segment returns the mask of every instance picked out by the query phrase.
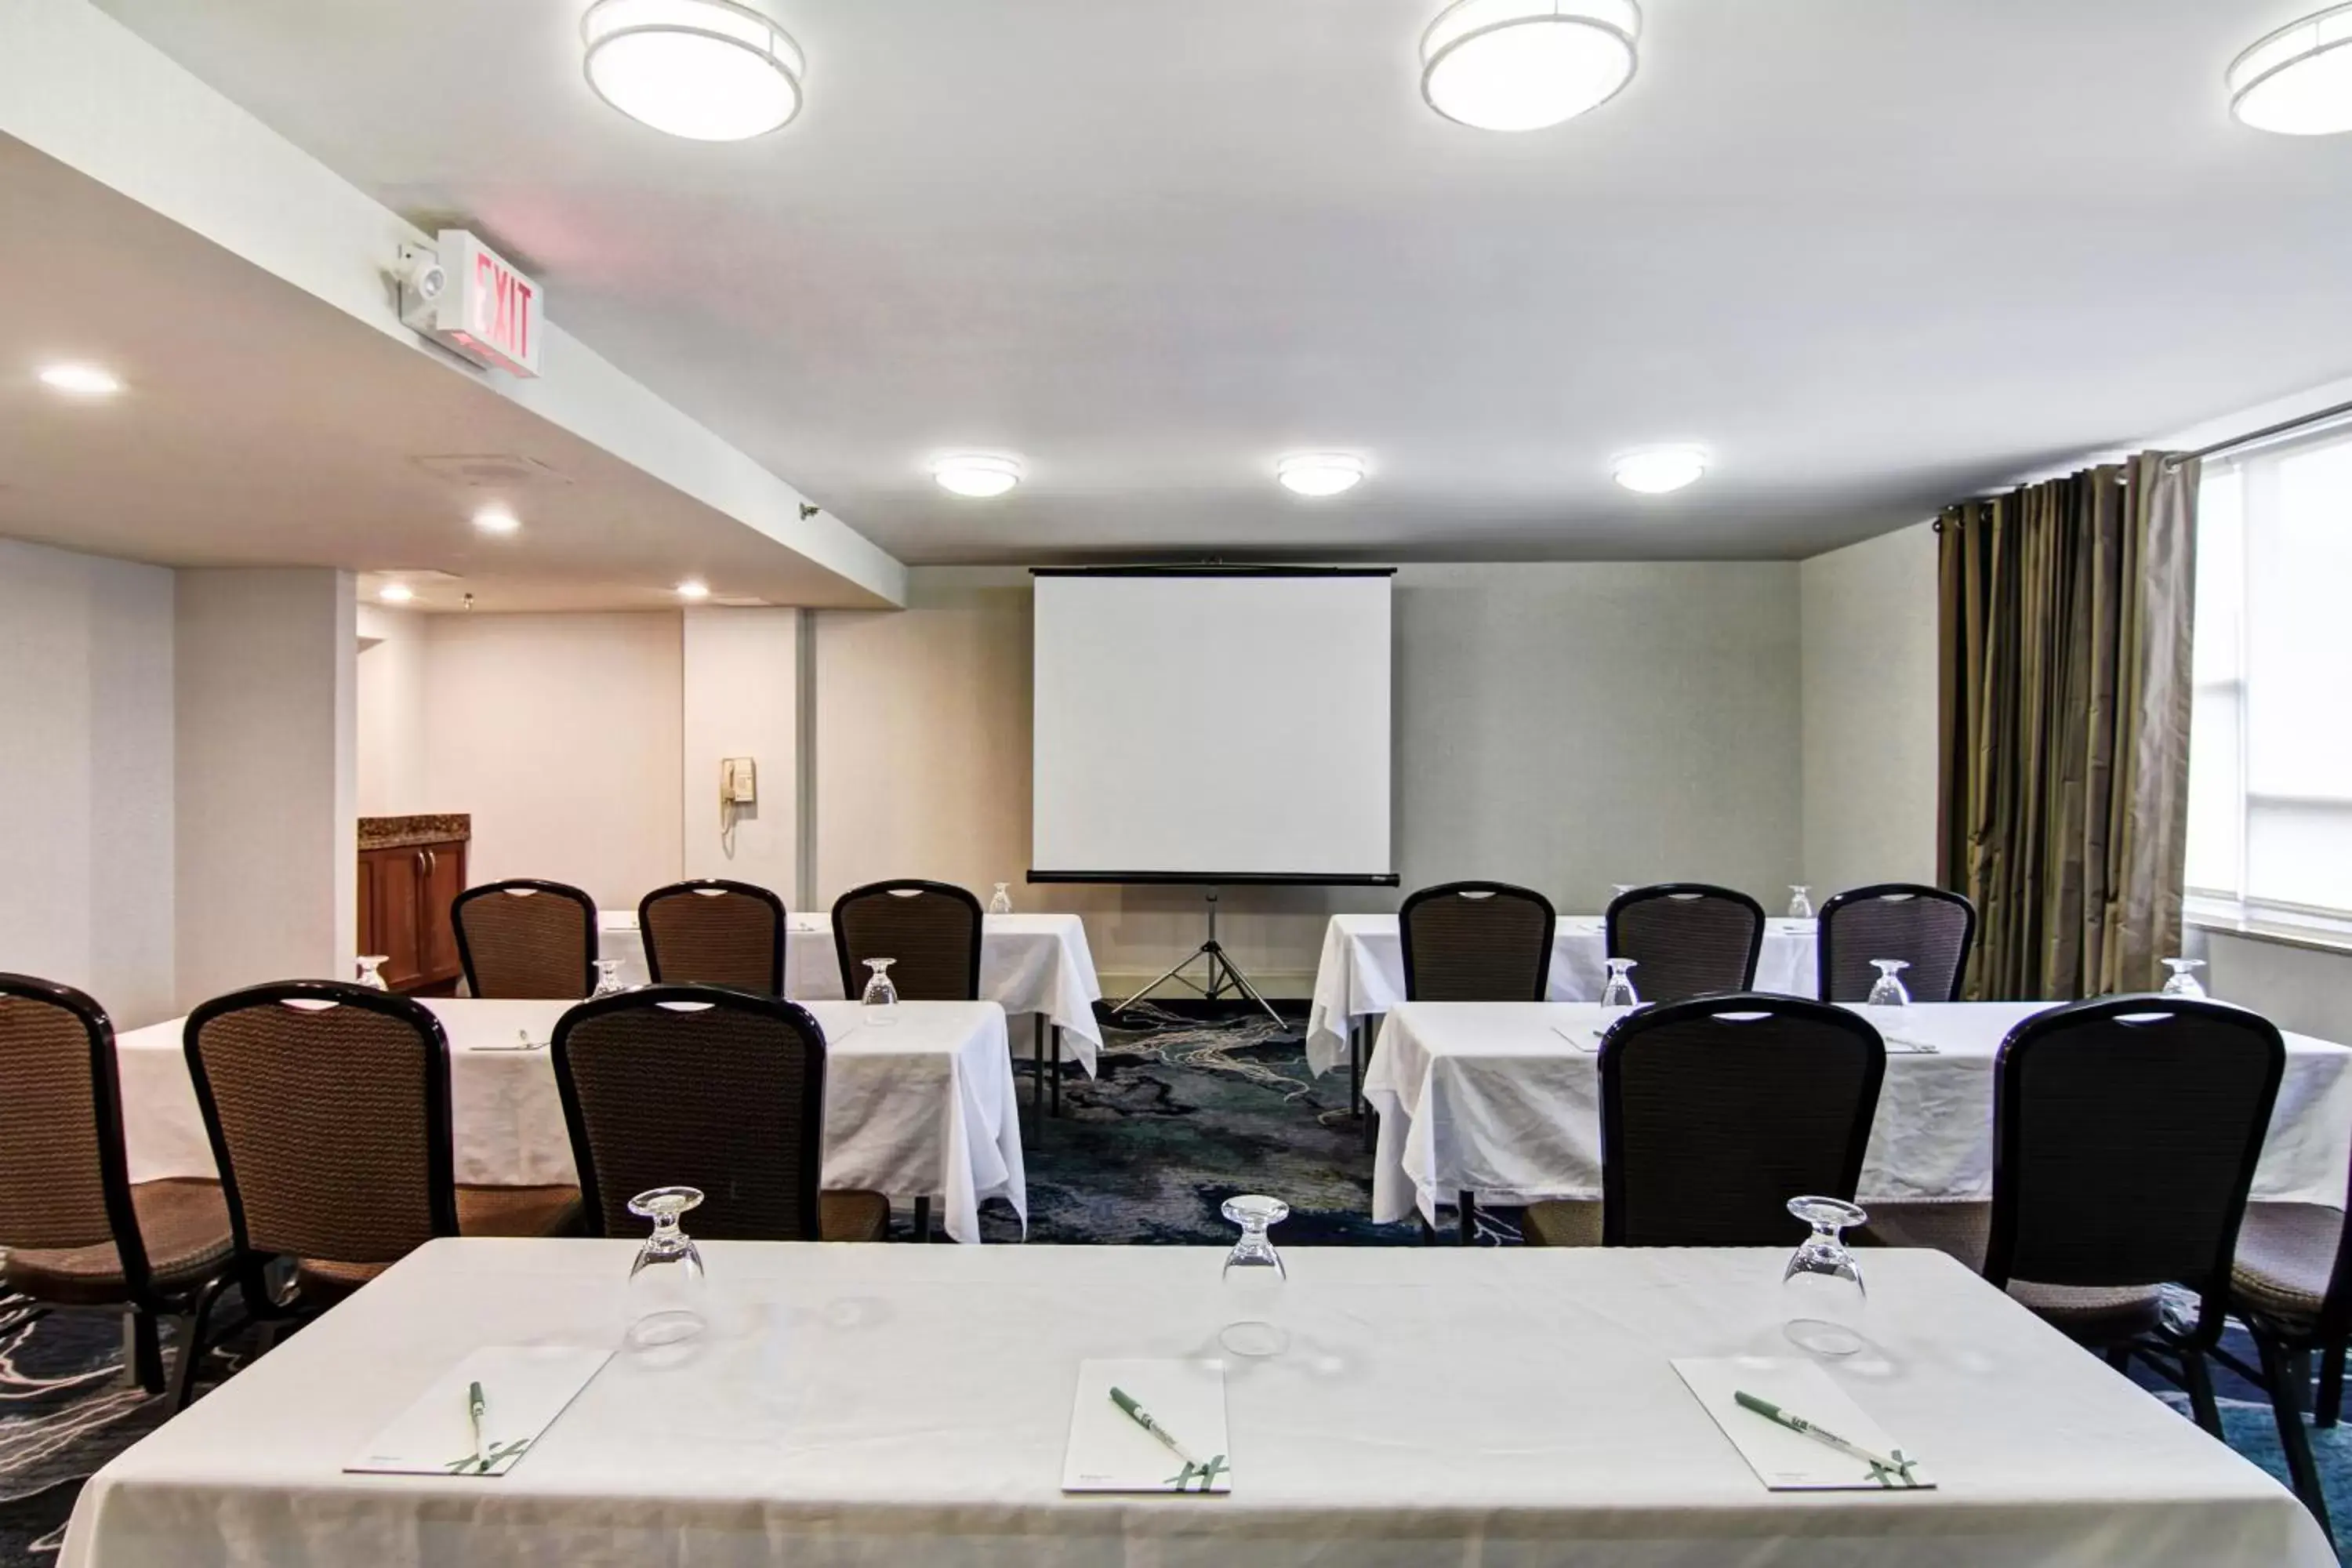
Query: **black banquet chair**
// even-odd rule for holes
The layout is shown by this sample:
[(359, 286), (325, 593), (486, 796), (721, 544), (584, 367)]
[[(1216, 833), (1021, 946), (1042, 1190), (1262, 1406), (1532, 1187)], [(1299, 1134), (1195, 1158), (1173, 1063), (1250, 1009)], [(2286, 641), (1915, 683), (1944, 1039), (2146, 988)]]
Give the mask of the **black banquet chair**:
[(651, 979), (656, 983), (714, 984), (779, 997), (784, 993), (788, 914), (781, 898), (764, 887), (729, 879), (698, 879), (674, 883), (649, 893), (639, 902), (639, 922)]
[(472, 887), (452, 900), (452, 922), (468, 993), (473, 997), (576, 1000), (592, 994), (598, 950), (596, 907), (589, 895), (573, 886), (538, 879), (510, 879)]
[(1818, 992), (1824, 1001), (1864, 1003), (1877, 976), (1874, 960), (1901, 960), (1909, 966), (1900, 976), (1912, 999), (1927, 1003), (1958, 1001), (1978, 922), (1974, 905), (1960, 893), (1917, 884), (1886, 883), (1849, 889), (1832, 896), (1821, 909), (1817, 927)]
[(690, 1235), (714, 1239), (879, 1241), (887, 1237), (890, 1205), (881, 1193), (822, 1190), (826, 1047), (822, 1029), (802, 1006), (779, 999), (719, 987), (658, 984), (581, 1004), (565, 1012), (553, 1034), (553, 1063), (590, 1231), (602, 1236), (640, 1236), (646, 1224), (627, 1211), (630, 1197), (656, 1187), (684, 1184), (701, 1190), (705, 1201), (684, 1221)]
[(902, 1001), (970, 1001), (978, 999), (983, 921), (980, 901), (963, 888), (934, 881), (900, 879), (870, 883), (844, 892), (833, 907), (833, 925), (845, 995), (855, 1000), (862, 994), (868, 976), (866, 960), (892, 958), (889, 976)]
[(1752, 987), (1766, 921), (1763, 910), (1752, 897), (1734, 889), (1700, 883), (1666, 883), (1634, 889), (1614, 898), (1605, 914), (1607, 955), (1634, 961), (1633, 985), (1643, 1003), (1657, 1005), (1719, 992), (1746, 992)]
[(1772, 994), (1727, 994), (1648, 1007), (1627, 1016), (1604, 1037), (1599, 1061), (1602, 1190), (1601, 1202), (1548, 1202), (1527, 1209), (1522, 1230), (1530, 1246), (1794, 1247), (1809, 1229), (1785, 1207), (1791, 1196), (1816, 1195), (1854, 1199), (1885, 1072), (1885, 1046), (1876, 1030), (1858, 1014), (1811, 1000)]
[(1544, 1001), (1553, 952), (1556, 911), (1548, 898), (1531, 889), (1492, 881), (1458, 881), (1418, 889), (1404, 900), (1398, 918), (1407, 999), (1417, 1001)]
[(2218, 1346), (2214, 1354), (2264, 1389), (2270, 1397), (2294, 1489), (2324, 1525), (2328, 1518), (2303, 1418), (2310, 1357), (2319, 1355), (2315, 1425), (2334, 1428), (2340, 1419), (2347, 1342), (2352, 1339), (2352, 1247), (2347, 1247), (2347, 1208), (2319, 1204), (2258, 1202), (2248, 1205), (2238, 1238), (2231, 1273), (2231, 1309), (2246, 1322), (2258, 1352), (2259, 1366), (2248, 1368)]

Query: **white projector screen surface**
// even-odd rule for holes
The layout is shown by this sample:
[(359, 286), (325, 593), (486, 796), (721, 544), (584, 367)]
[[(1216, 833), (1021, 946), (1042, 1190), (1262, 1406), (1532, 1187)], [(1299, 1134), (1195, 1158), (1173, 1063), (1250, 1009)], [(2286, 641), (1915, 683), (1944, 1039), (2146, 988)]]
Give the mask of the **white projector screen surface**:
[(1032, 875), (1038, 879), (1393, 881), (1391, 837), (1391, 579), (1385, 574), (1126, 574), (1042, 573), (1035, 577)]

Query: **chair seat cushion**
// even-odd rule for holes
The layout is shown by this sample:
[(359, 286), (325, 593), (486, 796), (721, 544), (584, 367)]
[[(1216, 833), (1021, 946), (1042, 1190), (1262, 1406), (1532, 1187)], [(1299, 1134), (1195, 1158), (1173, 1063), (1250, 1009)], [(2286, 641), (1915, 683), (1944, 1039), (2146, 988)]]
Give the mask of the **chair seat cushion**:
[(2292, 1327), (2304, 1327), (2319, 1315), (2344, 1234), (2346, 1212), (2331, 1205), (2260, 1202), (2248, 1205), (2238, 1240), (2231, 1281), (2238, 1306)]
[[(134, 1184), (130, 1190), (154, 1288), (167, 1292), (184, 1289), (217, 1272), (229, 1258), (233, 1244), (224, 1196), (217, 1182), (197, 1179), (170, 1179)], [(128, 1288), (115, 1244), (110, 1238), (80, 1247), (9, 1250), (0, 1277), (7, 1287), (40, 1300), (68, 1306), (112, 1304), (125, 1300)]]
[[(2063, 1332), (2085, 1345), (2101, 1346), (2131, 1340), (2153, 1331), (2160, 1323), (2161, 1283), (2098, 1288), (2053, 1285), (2012, 1279), (2008, 1294)], [(1948, 1253), (1977, 1273), (1982, 1271), (1990, 1238), (1991, 1206), (1988, 1202), (1931, 1202), (1865, 1204), (1870, 1217), (1861, 1240), (1879, 1246), (1934, 1248)]]
[[(571, 1186), (502, 1187), (458, 1185), (454, 1192), (461, 1236), (527, 1237), (577, 1234), (581, 1211), (579, 1190)], [(359, 1262), (304, 1258), (296, 1261), (296, 1279), (300, 1300), (313, 1307), (326, 1307), (347, 1297), (391, 1267), (391, 1260)]]
[(1602, 1205), (1599, 1201), (1559, 1200), (1532, 1204), (1522, 1213), (1521, 1232), (1525, 1245), (1549, 1247), (1597, 1247), (1601, 1245)]
[(826, 1191), (820, 1194), (820, 1235), (827, 1242), (874, 1242), (887, 1239), (890, 1219), (890, 1204), (882, 1194), (862, 1190)]

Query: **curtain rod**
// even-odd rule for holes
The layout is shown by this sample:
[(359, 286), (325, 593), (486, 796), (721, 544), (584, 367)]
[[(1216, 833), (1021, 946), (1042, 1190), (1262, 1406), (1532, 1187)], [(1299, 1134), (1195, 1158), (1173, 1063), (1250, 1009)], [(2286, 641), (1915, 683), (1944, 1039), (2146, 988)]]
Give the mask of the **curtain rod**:
[(2165, 459), (2164, 466), (2168, 472), (2192, 460), (2200, 460), (2302, 428), (2352, 415), (2352, 402), (2347, 402), (2183, 453), (2172, 455)]

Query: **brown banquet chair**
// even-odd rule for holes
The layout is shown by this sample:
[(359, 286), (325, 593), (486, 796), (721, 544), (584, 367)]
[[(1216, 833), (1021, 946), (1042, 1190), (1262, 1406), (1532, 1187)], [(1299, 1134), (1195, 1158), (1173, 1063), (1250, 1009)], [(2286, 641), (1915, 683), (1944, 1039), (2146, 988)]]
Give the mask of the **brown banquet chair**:
[(1415, 1001), (1544, 1001), (1552, 958), (1556, 912), (1549, 900), (1535, 890), (1494, 881), (1460, 881), (1421, 889), (1406, 899), (1400, 910), (1399, 926), (1407, 998)]
[(865, 962), (876, 958), (893, 959), (888, 974), (902, 1001), (971, 1001), (979, 998), (983, 916), (979, 900), (965, 889), (936, 881), (903, 879), (869, 883), (844, 893), (833, 906), (833, 925), (845, 995), (855, 1000), (862, 994), (868, 974)]
[(1633, 985), (1643, 1004), (1660, 1005), (1713, 993), (1749, 991), (1752, 987), (1766, 922), (1763, 910), (1750, 896), (1734, 889), (1700, 883), (1666, 883), (1634, 889), (1614, 898), (1605, 915), (1607, 955), (1634, 961)]
[(469, 888), (451, 900), (452, 921), (468, 993), (473, 997), (576, 1000), (592, 994), (598, 947), (596, 907), (587, 893), (566, 884), (535, 879), (511, 879)]
[(1900, 960), (1909, 965), (1900, 977), (1912, 999), (1922, 1002), (1957, 1002), (1978, 922), (1973, 904), (1959, 893), (1917, 884), (1888, 883), (1847, 889), (1829, 899), (1820, 911), (1817, 925), (1818, 988), (1822, 1000), (1847, 1003), (1865, 1002), (1878, 975), (1874, 960)]
[(720, 985), (772, 996), (783, 994), (786, 959), (787, 913), (782, 900), (770, 889), (749, 883), (719, 879), (686, 880), (654, 890), (642, 900), (637, 912), (652, 982)]

